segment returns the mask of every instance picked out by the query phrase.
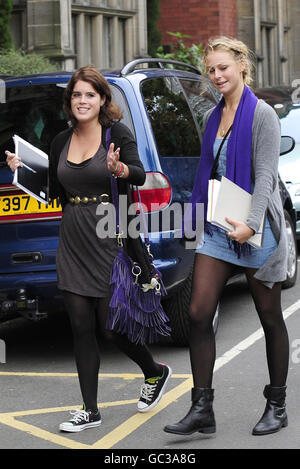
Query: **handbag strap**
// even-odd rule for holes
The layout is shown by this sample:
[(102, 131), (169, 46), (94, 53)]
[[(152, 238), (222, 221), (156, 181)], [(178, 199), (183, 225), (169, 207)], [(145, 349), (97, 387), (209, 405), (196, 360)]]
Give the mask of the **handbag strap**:
[(232, 128), (232, 124), (227, 131), (220, 145), (216, 156), (214, 160), (213, 166), (211, 172), (210, 179), (215, 179), (216, 172), (218, 164), (221, 151), (226, 139), (228, 136)]
[[(121, 242), (121, 236), (122, 234), (120, 230), (120, 218), (119, 207), (118, 186), (117, 179), (111, 174), (111, 183), (112, 197), (113, 203), (115, 207), (116, 213), (116, 235), (118, 239), (118, 242)], [(145, 214), (142, 208), (140, 192), (137, 185), (136, 187), (137, 193), (138, 193), (139, 205), (140, 212), (142, 216), (142, 231), (144, 235), (145, 244), (147, 247), (150, 246), (148, 229)], [(108, 151), (110, 145), (111, 137), (111, 128), (106, 128), (106, 147)], [(149, 248), (148, 250), (150, 255)]]
[[(140, 192), (138, 186), (136, 186), (135, 185), (138, 196), (139, 202), (139, 206), (140, 212), (142, 216), (142, 229), (144, 236), (145, 245), (148, 247), (146, 248), (150, 247), (149, 235), (147, 223), (144, 210), (143, 210), (141, 201), (141, 197)], [(149, 254), (150, 254), (149, 248), (148, 250)]]
[[(112, 198), (113, 202), (116, 212), (116, 235), (118, 236), (120, 232), (119, 215), (119, 208), (118, 189), (117, 182), (116, 178), (111, 175), (111, 184)], [(106, 128), (106, 135), (105, 133), (106, 139), (106, 149), (108, 152), (111, 141), (111, 127), (107, 127), (109, 128)]]

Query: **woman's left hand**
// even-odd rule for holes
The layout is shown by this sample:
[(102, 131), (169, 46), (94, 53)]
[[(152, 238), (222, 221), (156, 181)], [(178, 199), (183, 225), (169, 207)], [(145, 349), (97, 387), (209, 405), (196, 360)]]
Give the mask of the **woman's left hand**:
[(107, 154), (107, 164), (108, 170), (114, 173), (117, 173), (120, 169), (120, 164), (119, 160), (120, 156), (120, 150), (119, 146), (115, 151), (114, 148), (114, 143), (111, 143)]
[(243, 222), (239, 221), (235, 221), (231, 219), (226, 217), (225, 220), (233, 226), (233, 231), (230, 231), (225, 234), (235, 241), (239, 242), (241, 244), (245, 243), (249, 238), (255, 234), (254, 230), (249, 227), (248, 225)]

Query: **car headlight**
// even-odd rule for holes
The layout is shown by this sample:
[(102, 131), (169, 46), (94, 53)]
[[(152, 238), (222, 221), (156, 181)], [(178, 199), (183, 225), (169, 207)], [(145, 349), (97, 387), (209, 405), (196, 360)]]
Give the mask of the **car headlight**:
[(298, 188), (295, 193), (295, 196), (300, 196), (300, 188)]

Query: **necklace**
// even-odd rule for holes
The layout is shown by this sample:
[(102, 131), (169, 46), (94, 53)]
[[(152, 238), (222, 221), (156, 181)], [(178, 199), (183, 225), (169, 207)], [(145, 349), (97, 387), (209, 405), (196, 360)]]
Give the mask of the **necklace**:
[(223, 138), (228, 130), (232, 124), (231, 124), (228, 126), (224, 127), (220, 129), (220, 136)]

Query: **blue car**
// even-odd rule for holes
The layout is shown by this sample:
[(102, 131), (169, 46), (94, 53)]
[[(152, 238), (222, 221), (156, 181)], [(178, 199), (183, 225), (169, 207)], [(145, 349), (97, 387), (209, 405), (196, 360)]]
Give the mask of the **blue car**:
[[(183, 207), (190, 197), (201, 150), (201, 137), (200, 128), (204, 112), (219, 101), (216, 92), (198, 70), (185, 64), (157, 59), (138, 59), (126, 65), (123, 70), (102, 72), (110, 84), (114, 99), (123, 111), (123, 121), (136, 137), (139, 153), (147, 175), (145, 184), (140, 188), (142, 202), (146, 206), (150, 235), (151, 249), (156, 265), (161, 271), (168, 295), (164, 300), (164, 307), (170, 319), (173, 342), (179, 345), (186, 345), (188, 330), (188, 308), (190, 300), (194, 251), (185, 247), (180, 238), (175, 216), (170, 213), (168, 226), (164, 226), (165, 215), (171, 206)], [(13, 135), (18, 135), (48, 154), (53, 136), (68, 126), (62, 109), (63, 93), (71, 74), (66, 71), (57, 73), (18, 77), (2, 77), (0, 91), (0, 322), (21, 314), (30, 319), (37, 320), (62, 307), (61, 297), (56, 284), (56, 268), (55, 261), (61, 212), (58, 200), (53, 201), (46, 207), (12, 184), (12, 174), (5, 162), (5, 150), (14, 151)]]
[(295, 147), (292, 152), (279, 159), (279, 171), (281, 178), (285, 184), (291, 196), (296, 213), (297, 218), (296, 231), (296, 237), (300, 241), (300, 101), (299, 94), (300, 88), (284, 85), (258, 89), (256, 94), (266, 100), (275, 110), (280, 118), (282, 135), (289, 135), (293, 137), (295, 141)]

